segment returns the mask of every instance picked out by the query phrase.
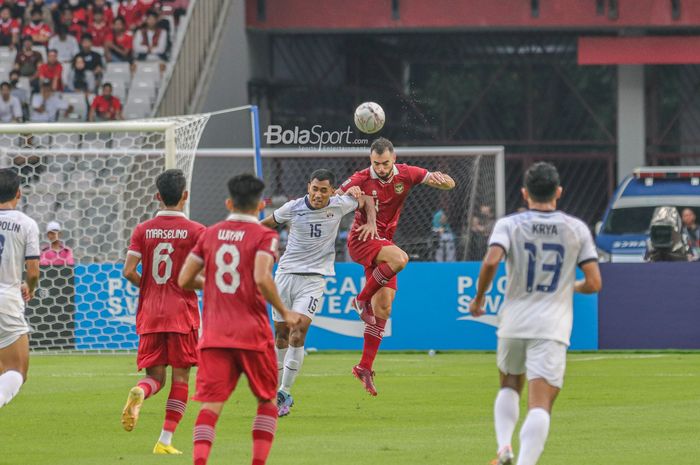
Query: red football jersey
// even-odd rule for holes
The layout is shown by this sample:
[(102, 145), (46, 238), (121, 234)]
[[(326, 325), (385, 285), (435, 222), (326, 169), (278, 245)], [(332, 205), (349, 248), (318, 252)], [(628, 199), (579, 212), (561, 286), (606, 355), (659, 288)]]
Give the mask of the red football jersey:
[(93, 45), (97, 47), (103, 47), (106, 42), (113, 42), (113, 35), (110, 26), (106, 21), (101, 24), (91, 23), (86, 31), (93, 37)]
[(43, 38), (40, 40), (48, 41), (52, 34), (51, 28), (47, 24), (40, 22), (37, 26), (30, 22), (24, 28), (22, 35), (25, 36), (32, 36), (38, 35)]
[(108, 100), (105, 96), (99, 95), (92, 100), (91, 108), (102, 118), (112, 120), (116, 117), (116, 114), (123, 108), (120, 101), (116, 96), (111, 96)]
[(133, 34), (127, 31), (122, 34), (118, 36), (114, 35), (113, 40), (118, 46), (130, 51), (133, 50)]
[(43, 63), (38, 67), (39, 79), (50, 79), (52, 80), (56, 77), (58, 77), (58, 89), (56, 90), (63, 91), (62, 74), (63, 68), (60, 63), (56, 63), (52, 65), (48, 63)]
[(173, 332), (185, 334), (199, 328), (199, 314), (197, 294), (193, 291), (183, 290), (177, 283), (178, 275), (189, 253), (206, 227), (198, 223), (190, 220), (182, 212), (168, 211), (160, 211), (154, 218), (138, 225), (132, 235), (128, 253), (140, 257), (142, 265), (142, 274), (136, 320), (137, 334), (144, 334), (158, 332)]
[(208, 228), (201, 236), (192, 252), (193, 257), (203, 261), (205, 282), (204, 287), (204, 306), (202, 314), (203, 322), (199, 348), (231, 348), (260, 351), (266, 350), (274, 343), (265, 301), (254, 280), (254, 264), (257, 253), (267, 253), (277, 259), (278, 234), (273, 230), (261, 225), (255, 217), (241, 214), (230, 214), (227, 219)]
[[(403, 164), (395, 164), (393, 175), (390, 180), (384, 181), (379, 178), (371, 167), (355, 173), (341, 185), (341, 189), (345, 191), (354, 186), (358, 186), (365, 194), (373, 197), (377, 208), (377, 229), (381, 238), (391, 240), (396, 230), (402, 208), (410, 190), (414, 186), (424, 182), (428, 174), (427, 169)], [(357, 227), (366, 223), (366, 216), (363, 208), (356, 211), (351, 234), (354, 234)]]
[(20, 33), (20, 25), (18, 19), (9, 19), (7, 22), (0, 20), (0, 34), (9, 36), (15, 33)]

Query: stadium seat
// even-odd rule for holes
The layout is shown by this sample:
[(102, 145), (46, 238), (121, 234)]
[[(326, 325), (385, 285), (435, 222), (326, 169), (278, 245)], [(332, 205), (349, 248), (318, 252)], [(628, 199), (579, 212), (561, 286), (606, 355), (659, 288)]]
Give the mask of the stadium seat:
[(127, 89), (125, 83), (118, 81), (111, 82), (113, 90), (113, 95), (119, 98), (122, 102), (125, 101), (127, 93)]
[(109, 83), (119, 82), (123, 83), (125, 87), (128, 87), (131, 81), (131, 72), (128, 63), (110, 63), (107, 68), (104, 74), (103, 78), (103, 82), (111, 82)]
[(128, 102), (124, 109), (123, 115), (125, 119), (137, 119), (146, 117), (150, 115), (151, 111), (151, 105), (148, 103), (136, 103)]
[(7, 46), (4, 46), (0, 47), (0, 61), (10, 61), (14, 62), (16, 55), (16, 51)]
[(134, 80), (131, 85), (131, 89), (137, 89), (144, 92), (144, 93), (149, 92), (152, 96), (154, 100), (157, 94), (156, 83), (153, 81), (138, 80)]
[(10, 72), (13, 68), (13, 63), (9, 62), (0, 61), (0, 81), (5, 81), (9, 79), (9, 74)]
[(135, 87), (131, 89), (128, 95), (127, 102), (145, 102), (149, 104), (153, 104), (154, 96), (150, 89), (138, 88)]
[(160, 62), (156, 61), (146, 61), (144, 62), (138, 62), (136, 72), (134, 78), (136, 80), (150, 81), (157, 82), (161, 79)]

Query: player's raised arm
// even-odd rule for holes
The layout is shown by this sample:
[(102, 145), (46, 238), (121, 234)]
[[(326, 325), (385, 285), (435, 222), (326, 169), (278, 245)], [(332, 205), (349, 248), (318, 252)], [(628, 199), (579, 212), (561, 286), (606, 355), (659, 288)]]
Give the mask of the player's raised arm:
[(204, 279), (201, 274), (204, 267), (204, 263), (202, 259), (194, 254), (190, 254), (182, 268), (178, 277), (178, 285), (184, 289), (189, 290), (193, 290), (202, 289), (204, 284)]
[(289, 325), (293, 327), (299, 324), (300, 320), (300, 315), (291, 311), (285, 306), (280, 297), (273, 279), (272, 270), (275, 260), (273, 256), (264, 252), (258, 252), (255, 257), (254, 274), (254, 280), (258, 288), (266, 301), (270, 303)]
[(585, 294), (592, 294), (598, 292), (602, 289), (602, 280), (598, 263), (597, 261), (592, 260), (579, 265), (584, 274), (584, 279), (575, 282), (574, 287), (575, 292)]
[(265, 226), (271, 228), (277, 228), (278, 225), (279, 227), (279, 223), (275, 222), (274, 215), (270, 215), (262, 220), (261, 221), (260, 223)]
[(488, 250), (483, 260), (477, 284), (477, 292), (469, 307), (470, 313), (476, 317), (483, 315), (485, 311), (483, 307), (485, 295), (491, 285), (499, 265), (505, 254), (503, 247), (499, 245), (491, 245)]
[(426, 177), (423, 183), (427, 186), (443, 190), (452, 190), (455, 186), (455, 181), (448, 175), (438, 171), (433, 172), (429, 172)]

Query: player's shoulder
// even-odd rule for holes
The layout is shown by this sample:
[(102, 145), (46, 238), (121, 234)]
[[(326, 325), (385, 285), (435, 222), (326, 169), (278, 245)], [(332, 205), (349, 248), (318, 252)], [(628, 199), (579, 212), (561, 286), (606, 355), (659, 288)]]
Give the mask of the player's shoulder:
[(561, 211), (557, 211), (565, 224), (575, 231), (579, 233), (586, 233), (590, 232), (590, 228), (584, 221), (577, 217), (567, 213)]
[(36, 221), (32, 218), (23, 212), (19, 210), (9, 210), (7, 212), (10, 218), (12, 218), (15, 222), (28, 227), (35, 228), (38, 230), (38, 225)]
[(336, 195), (330, 197), (329, 207), (339, 207), (344, 205), (353, 204), (357, 204), (358, 202), (354, 196), (346, 194)]

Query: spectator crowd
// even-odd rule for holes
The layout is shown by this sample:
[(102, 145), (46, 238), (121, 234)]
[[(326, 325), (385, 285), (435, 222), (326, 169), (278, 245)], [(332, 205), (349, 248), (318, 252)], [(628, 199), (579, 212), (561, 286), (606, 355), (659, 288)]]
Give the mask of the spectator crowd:
[[(124, 118), (123, 104), (132, 104), (136, 111), (128, 117), (146, 117), (155, 98), (156, 88), (168, 59), (174, 32), (180, 17), (187, 9), (188, 0), (0, 0), (0, 122), (5, 123), (28, 121), (39, 122), (51, 122), (59, 120), (82, 121), (118, 120)], [(133, 99), (129, 88), (134, 89), (132, 78), (149, 77), (149, 84), (139, 87)]]

